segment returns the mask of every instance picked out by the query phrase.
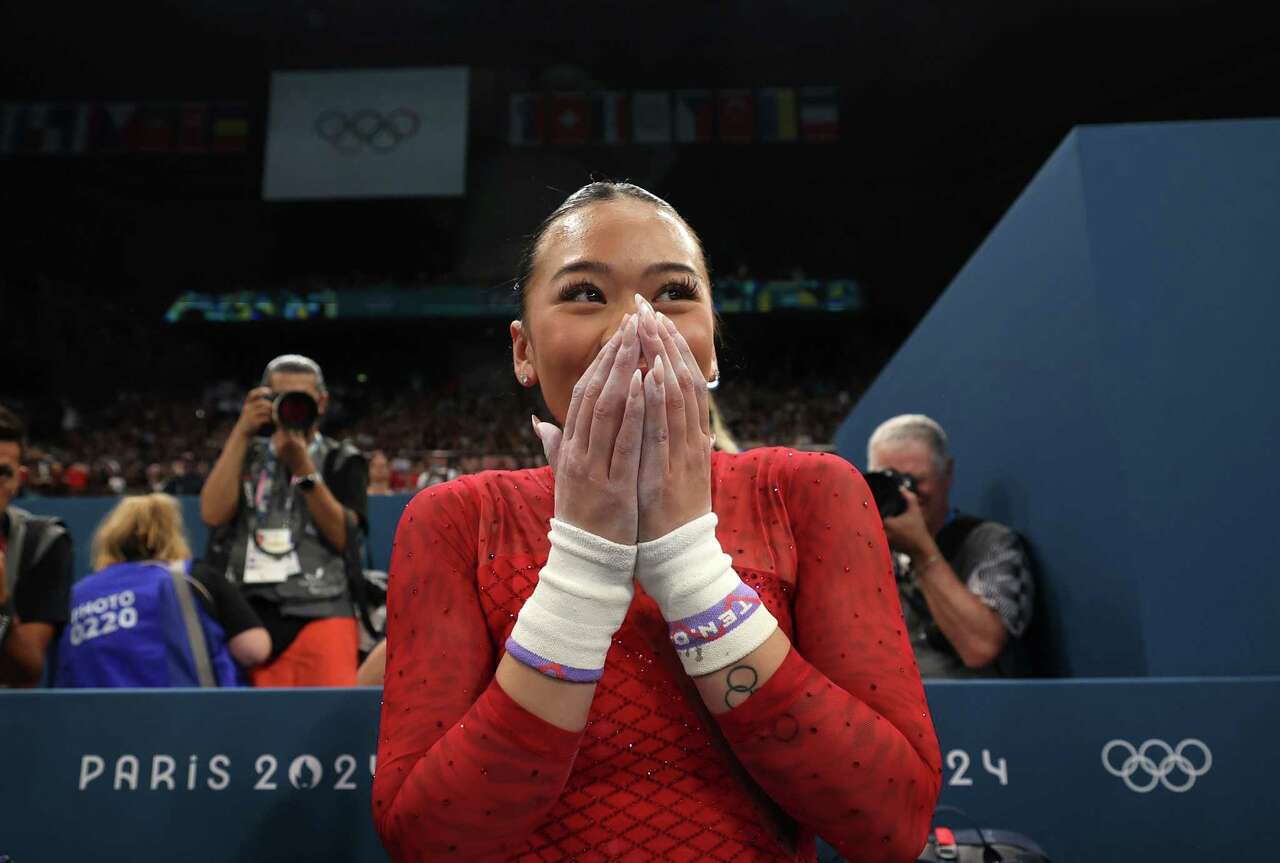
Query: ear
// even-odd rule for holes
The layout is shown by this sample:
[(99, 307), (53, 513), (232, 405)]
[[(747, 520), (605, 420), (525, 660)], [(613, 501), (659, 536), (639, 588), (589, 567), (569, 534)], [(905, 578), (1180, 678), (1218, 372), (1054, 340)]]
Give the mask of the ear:
[(319, 415), (324, 415), (326, 412), (330, 397), (327, 391), (321, 394), (317, 402), (318, 411)]
[(537, 385), (537, 375), (534, 362), (535, 358), (534, 352), (527, 335), (522, 320), (513, 320), (510, 325), (510, 333), (512, 341), (513, 370), (516, 378), (523, 386), (532, 387)]

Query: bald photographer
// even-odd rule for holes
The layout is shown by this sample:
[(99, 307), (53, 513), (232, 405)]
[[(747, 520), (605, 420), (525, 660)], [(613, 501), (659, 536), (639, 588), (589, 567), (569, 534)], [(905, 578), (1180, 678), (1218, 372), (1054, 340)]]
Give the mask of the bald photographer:
[(1023, 546), (1016, 533), (1004, 525), (956, 511), (949, 502), (955, 467), (943, 427), (925, 415), (900, 415), (881, 424), (869, 438), (867, 480), (878, 505), (893, 554), (901, 604), (922, 677), (1026, 676), (1030, 670), (1023, 638), (1031, 621), (1035, 585)]
[(301, 355), (282, 355), (267, 365), (260, 386), (249, 393), (240, 416), (200, 493), (201, 518), (211, 529), (209, 560), (240, 587), (272, 636), (273, 654), (268, 662), (250, 672), (254, 686), (351, 686), (355, 684), (358, 641), (350, 573), (357, 571), (367, 526), (367, 464), (353, 445), (320, 435), (318, 427), (330, 400), (320, 365)]

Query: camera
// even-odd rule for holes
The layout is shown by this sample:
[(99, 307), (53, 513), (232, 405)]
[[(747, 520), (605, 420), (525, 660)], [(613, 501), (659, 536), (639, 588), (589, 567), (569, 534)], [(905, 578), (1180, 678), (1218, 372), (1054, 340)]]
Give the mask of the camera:
[(259, 428), (258, 437), (269, 437), (274, 434), (277, 426), (290, 430), (306, 432), (315, 424), (319, 414), (318, 402), (308, 393), (301, 391), (289, 391), (272, 396), (264, 395), (260, 397), (272, 402), (272, 415), (274, 422), (265, 424)]
[(875, 500), (882, 520), (902, 514), (907, 508), (906, 498), (901, 494), (901, 488), (915, 492), (918, 483), (912, 475), (889, 469), (877, 471), (867, 471), (863, 476)]

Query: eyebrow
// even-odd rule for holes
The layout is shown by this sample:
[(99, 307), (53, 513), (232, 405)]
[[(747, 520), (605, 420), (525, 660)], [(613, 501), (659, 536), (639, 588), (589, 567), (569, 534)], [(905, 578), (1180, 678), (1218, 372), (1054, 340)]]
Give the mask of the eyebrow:
[[(591, 260), (581, 260), (567, 264), (556, 272), (552, 279), (557, 279), (565, 275), (577, 273), (595, 273), (603, 275), (610, 275), (614, 271), (607, 263)], [(686, 264), (677, 262), (660, 262), (648, 266), (643, 273), (644, 278), (663, 273), (677, 272), (697, 276), (697, 271), (692, 267)]]

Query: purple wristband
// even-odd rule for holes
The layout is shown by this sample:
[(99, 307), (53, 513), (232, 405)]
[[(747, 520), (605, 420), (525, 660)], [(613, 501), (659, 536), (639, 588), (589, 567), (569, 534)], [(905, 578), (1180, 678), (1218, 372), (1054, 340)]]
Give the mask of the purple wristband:
[(603, 669), (582, 669), (556, 663), (528, 650), (520, 645), (513, 638), (508, 638), (505, 644), (506, 652), (518, 661), (540, 673), (553, 678), (578, 683), (596, 682), (602, 677)]
[(669, 636), (677, 650), (686, 651), (705, 646), (727, 635), (743, 623), (762, 607), (762, 601), (754, 590), (745, 583), (741, 583), (719, 603), (703, 612), (678, 620), (669, 622)]

